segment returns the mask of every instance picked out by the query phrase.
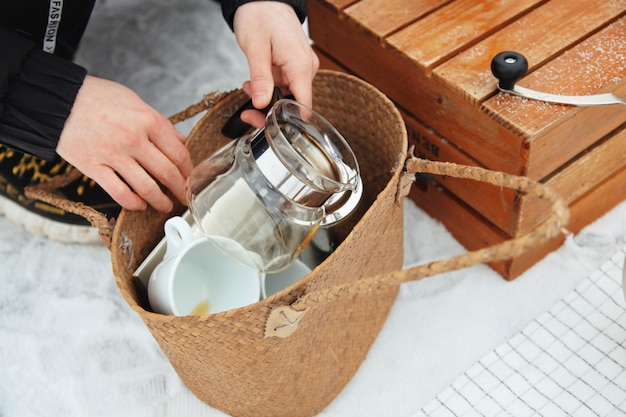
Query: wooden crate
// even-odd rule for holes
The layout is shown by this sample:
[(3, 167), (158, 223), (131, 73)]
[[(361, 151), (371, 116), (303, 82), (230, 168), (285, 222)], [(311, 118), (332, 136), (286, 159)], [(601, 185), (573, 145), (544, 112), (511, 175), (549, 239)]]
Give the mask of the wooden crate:
[[(411, 189), (410, 198), (431, 216), (441, 221), (461, 244), (470, 249), (479, 248), (502, 242), (510, 237), (507, 235), (470, 207), (436, 182), (426, 178)], [(567, 229), (575, 233), (623, 200), (626, 193), (626, 169), (622, 169), (590, 191), (570, 204), (571, 219)], [(558, 248), (564, 240), (564, 236), (558, 236), (543, 245), (532, 249), (522, 255), (507, 261), (489, 265), (506, 279), (514, 279), (550, 252)]]
[[(517, 50), (527, 57), (530, 64), (529, 73), (518, 84), (535, 90), (582, 95), (611, 91), (626, 98), (626, 1), (568, 0), (493, 1), (489, 0), (309, 0), (309, 30), (323, 67), (343, 70), (360, 76), (384, 91), (403, 111), (411, 140), (423, 157), (475, 165), (526, 176), (544, 182), (563, 195), (572, 206), (574, 231), (587, 224), (626, 198), (626, 192), (615, 179), (626, 174), (626, 106), (577, 107), (542, 103), (498, 92), (490, 68), (491, 57), (502, 50)], [(410, 195), (417, 203), (443, 222), (462, 243), (471, 248), (526, 233), (545, 218), (546, 208), (534, 199), (515, 192), (453, 179), (438, 179), (428, 187), (416, 190)], [(495, 267), (505, 278), (514, 278), (560, 243), (554, 242), (528, 256)], [(609, 190), (611, 198), (603, 198), (603, 204), (591, 204), (600, 189)], [(470, 216), (475, 222), (458, 222), (459, 217)], [(448, 206), (438, 209), (431, 203), (435, 201)]]

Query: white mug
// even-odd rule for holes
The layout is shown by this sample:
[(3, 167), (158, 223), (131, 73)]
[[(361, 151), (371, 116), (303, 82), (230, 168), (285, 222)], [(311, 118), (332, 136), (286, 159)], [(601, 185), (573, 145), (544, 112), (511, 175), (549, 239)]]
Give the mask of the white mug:
[(163, 261), (152, 271), (148, 284), (148, 296), (151, 308), (158, 313), (181, 316), (192, 315), (212, 314), (248, 305), (259, 301), (261, 292), (261, 282), (263, 274), (235, 261), (223, 253), (215, 244), (205, 237), (196, 238), (187, 222), (182, 217), (172, 217), (165, 222), (166, 251)]
[(262, 278), (262, 297), (266, 298), (271, 295), (280, 291), (297, 282), (312, 271), (303, 261), (296, 259), (289, 267), (282, 271), (277, 273), (265, 274)]

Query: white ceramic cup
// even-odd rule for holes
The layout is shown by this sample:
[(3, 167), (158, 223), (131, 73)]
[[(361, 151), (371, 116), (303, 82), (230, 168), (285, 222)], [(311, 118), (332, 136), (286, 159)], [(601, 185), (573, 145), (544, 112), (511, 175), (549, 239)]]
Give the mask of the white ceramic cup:
[(295, 260), (288, 268), (278, 273), (266, 274), (262, 277), (262, 297), (265, 298), (297, 282), (312, 271), (306, 264), (299, 260)]
[(148, 296), (151, 308), (158, 313), (181, 316), (192, 315), (212, 314), (248, 305), (260, 301), (262, 274), (233, 260), (223, 253), (215, 244), (205, 237), (195, 237), (189, 224), (182, 217), (173, 217), (165, 222), (165, 232), (167, 249), (162, 262), (158, 264), (152, 272), (148, 284)]

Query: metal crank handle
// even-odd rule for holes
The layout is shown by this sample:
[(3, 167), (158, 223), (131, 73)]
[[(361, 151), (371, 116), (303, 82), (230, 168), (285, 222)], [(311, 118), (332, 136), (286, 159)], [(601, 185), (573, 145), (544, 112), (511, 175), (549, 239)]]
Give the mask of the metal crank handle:
[(578, 96), (574, 95), (563, 95), (540, 92), (515, 85), (515, 82), (522, 78), (526, 73), (528, 69), (528, 63), (526, 59), (522, 54), (512, 51), (506, 51), (498, 54), (492, 59), (491, 66), (491, 70), (493, 74), (498, 80), (498, 87), (501, 91), (531, 99), (546, 102), (579, 106), (593, 106), (619, 104), (626, 105), (625, 101), (621, 99), (613, 93), (608, 93), (593, 95)]

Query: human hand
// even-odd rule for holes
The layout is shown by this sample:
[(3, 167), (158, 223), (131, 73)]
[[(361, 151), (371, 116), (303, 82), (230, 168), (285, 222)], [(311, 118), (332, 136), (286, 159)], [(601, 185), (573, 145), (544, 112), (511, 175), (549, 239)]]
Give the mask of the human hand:
[[(312, 107), (312, 81), (319, 67), (319, 60), (311, 48), (309, 41), (295, 12), (291, 6), (285, 3), (270, 1), (254, 1), (240, 6), (235, 13), (233, 27), (239, 45), (246, 56), (250, 72), (250, 80), (244, 83), (243, 89), (252, 99), (255, 108), (260, 109), (267, 107), (271, 101), (274, 85), (292, 93), (297, 101), (309, 107)], [(263, 126), (264, 118), (259, 112), (247, 111), (242, 114), (242, 120), (257, 127)]]
[(185, 181), (193, 167), (190, 156), (184, 145), (185, 137), (174, 128), (167, 118), (149, 106), (131, 90), (117, 83), (87, 75), (78, 93), (57, 145), (57, 153), (84, 174), (98, 183), (121, 206), (130, 210), (143, 210), (149, 204), (159, 211), (167, 212), (172, 209), (173, 203), (163, 192), (154, 178), (161, 182), (182, 202), (186, 202), (185, 191)]

